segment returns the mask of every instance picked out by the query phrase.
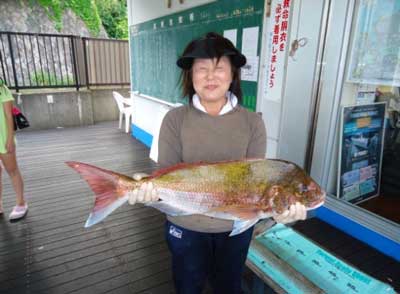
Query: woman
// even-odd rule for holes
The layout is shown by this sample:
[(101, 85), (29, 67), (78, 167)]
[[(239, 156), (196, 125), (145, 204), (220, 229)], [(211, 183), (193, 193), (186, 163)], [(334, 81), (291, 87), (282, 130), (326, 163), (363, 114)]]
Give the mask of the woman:
[[(12, 112), (13, 100), (11, 93), (0, 79), (0, 159), (4, 168), (10, 177), (16, 196), (16, 205), (9, 216), (10, 221), (15, 221), (21, 219), (27, 214), (28, 206), (23, 195), (23, 181), (17, 164), (16, 155), (16, 148), (14, 134), (14, 125)], [(2, 185), (1, 180), (2, 172), (2, 168), (0, 165), (0, 215), (3, 215), (2, 196)]]
[[(181, 162), (190, 163), (202, 161), (211, 162), (252, 158), (264, 158), (266, 149), (266, 130), (261, 116), (240, 106), (242, 95), (240, 84), (240, 69), (246, 62), (246, 58), (233, 45), (229, 40), (215, 33), (209, 33), (204, 37), (190, 42), (176, 63), (182, 70), (182, 83), (183, 95), (189, 98), (189, 104), (169, 111), (162, 122), (159, 138), (159, 153), (158, 162), (161, 167), (168, 167)], [(233, 222), (200, 215), (167, 217), (165, 234), (172, 257), (174, 281), (177, 293), (201, 293), (207, 277), (215, 293), (241, 293), (241, 277), (253, 231), (253, 227), (234, 237), (229, 237)], [(149, 182), (130, 195), (130, 203), (151, 201), (157, 198), (153, 185)], [(276, 218), (277, 221), (286, 222), (305, 218), (306, 214), (304, 206), (292, 206), (291, 210)]]

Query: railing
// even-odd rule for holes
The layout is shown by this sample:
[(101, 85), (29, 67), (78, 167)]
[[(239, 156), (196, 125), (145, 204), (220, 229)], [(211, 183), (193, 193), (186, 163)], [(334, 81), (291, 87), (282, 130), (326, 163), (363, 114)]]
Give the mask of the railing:
[(59, 88), (72, 87), (77, 88), (104, 85), (129, 85), (129, 63), (128, 42), (120, 40), (85, 38), (69, 35), (41, 34), (4, 32), (0, 32), (0, 76), (7, 84), (9, 88), (18, 90), (22, 89), (43, 88)]

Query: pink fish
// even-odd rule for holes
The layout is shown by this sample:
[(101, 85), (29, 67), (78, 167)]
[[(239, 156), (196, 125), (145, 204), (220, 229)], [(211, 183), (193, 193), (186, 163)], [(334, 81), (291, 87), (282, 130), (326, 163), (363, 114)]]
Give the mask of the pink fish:
[(69, 166), (77, 171), (88, 183), (95, 194), (95, 205), (84, 227), (88, 227), (101, 221), (109, 214), (128, 200), (127, 193), (137, 188), (144, 182), (151, 181), (157, 190), (160, 200), (146, 204), (167, 214), (175, 216), (182, 215), (200, 214), (234, 221), (234, 227), (230, 235), (239, 234), (256, 223), (260, 219), (267, 218), (283, 212), (292, 204), (299, 202), (306, 206), (307, 210), (314, 209), (324, 204), (325, 192), (300, 167), (287, 161), (263, 159), (248, 159), (244, 160), (210, 163), (180, 164), (154, 172), (150, 177), (137, 181), (127, 176), (80, 162), (66, 162)]

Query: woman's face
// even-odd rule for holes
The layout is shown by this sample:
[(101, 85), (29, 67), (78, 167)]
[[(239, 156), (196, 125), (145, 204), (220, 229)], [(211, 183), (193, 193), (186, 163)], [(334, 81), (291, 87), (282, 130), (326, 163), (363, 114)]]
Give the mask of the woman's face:
[(222, 56), (217, 64), (217, 58), (212, 59), (208, 58), (209, 59), (196, 58), (193, 63), (192, 70), (192, 77), (194, 90), (199, 96), (202, 102), (214, 102), (225, 101), (227, 95), (225, 95), (229, 88), (232, 81), (232, 67), (229, 58), (225, 56)]

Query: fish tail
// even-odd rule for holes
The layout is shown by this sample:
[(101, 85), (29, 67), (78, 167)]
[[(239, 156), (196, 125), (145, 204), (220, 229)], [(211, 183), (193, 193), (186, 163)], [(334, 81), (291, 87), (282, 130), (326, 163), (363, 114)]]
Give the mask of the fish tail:
[(128, 196), (126, 194), (129, 189), (127, 185), (123, 185), (125, 181), (121, 181), (121, 179), (128, 178), (124, 175), (120, 174), (94, 166), (84, 163), (72, 161), (68, 161), (66, 164), (78, 172), (81, 176), (89, 185), (95, 194), (95, 201), (94, 206), (85, 224), (86, 228), (91, 226), (101, 221), (114, 211), (116, 209), (122, 205), (128, 200)]

